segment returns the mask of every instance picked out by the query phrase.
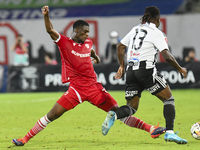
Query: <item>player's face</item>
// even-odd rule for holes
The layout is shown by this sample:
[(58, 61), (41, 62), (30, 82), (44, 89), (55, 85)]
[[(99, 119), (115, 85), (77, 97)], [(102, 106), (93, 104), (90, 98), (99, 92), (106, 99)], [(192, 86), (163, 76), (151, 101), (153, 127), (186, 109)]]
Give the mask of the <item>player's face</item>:
[(17, 39), (18, 43), (24, 42), (23, 41), (23, 40), (22, 36), (18, 36)]
[(89, 34), (89, 26), (84, 26), (86, 25), (83, 26), (78, 28), (78, 31), (76, 36), (77, 36), (79, 42), (83, 43), (87, 38)]

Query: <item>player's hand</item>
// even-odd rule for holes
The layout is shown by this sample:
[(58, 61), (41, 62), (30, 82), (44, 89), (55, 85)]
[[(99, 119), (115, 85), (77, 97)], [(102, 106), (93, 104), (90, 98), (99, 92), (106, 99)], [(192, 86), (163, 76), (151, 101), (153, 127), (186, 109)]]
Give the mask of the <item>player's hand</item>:
[(97, 57), (92, 59), (92, 60), (96, 65), (96, 63), (100, 63), (100, 59), (97, 55)]
[(115, 79), (121, 79), (123, 76), (125, 72), (125, 71), (124, 67), (120, 66), (117, 73), (115, 75)]
[(91, 49), (91, 56), (93, 59), (91, 60), (95, 63), (100, 63), (100, 57), (99, 59), (98, 54), (97, 56), (94, 50), (95, 49)]
[(178, 70), (181, 75), (185, 80), (187, 76), (187, 69), (182, 67), (180, 67), (182, 68)]
[(48, 14), (49, 10), (49, 7), (47, 6), (43, 6), (41, 9), (41, 10), (44, 15)]

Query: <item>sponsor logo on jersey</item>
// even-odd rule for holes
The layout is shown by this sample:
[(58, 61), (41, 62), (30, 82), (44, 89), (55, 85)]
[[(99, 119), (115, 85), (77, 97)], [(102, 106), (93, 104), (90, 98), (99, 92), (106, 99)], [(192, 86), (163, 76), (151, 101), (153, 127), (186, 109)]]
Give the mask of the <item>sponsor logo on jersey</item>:
[(67, 95), (69, 92), (67, 90), (66, 93), (63, 95)]
[(89, 48), (89, 44), (85, 44), (86, 48), (90, 49)]
[(90, 53), (81, 54), (73, 50), (70, 52), (76, 56), (81, 57), (90, 57)]
[(157, 83), (151, 87), (147, 89), (150, 93), (152, 93), (156, 91), (160, 88), (160, 85)]
[(141, 54), (139, 53), (133, 53), (133, 51), (131, 51), (130, 54), (131, 58), (133, 56), (137, 56)]
[(168, 43), (166, 36), (165, 39), (166, 43)]
[(136, 95), (137, 93), (138, 95), (138, 91), (126, 91), (125, 96), (128, 97), (132, 97)]

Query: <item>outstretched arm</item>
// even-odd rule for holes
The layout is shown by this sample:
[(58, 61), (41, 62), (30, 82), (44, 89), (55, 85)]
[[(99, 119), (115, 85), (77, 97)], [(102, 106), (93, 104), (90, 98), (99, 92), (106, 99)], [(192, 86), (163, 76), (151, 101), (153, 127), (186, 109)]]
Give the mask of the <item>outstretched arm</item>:
[(49, 7), (47, 6), (43, 6), (43, 8), (41, 10), (44, 16), (44, 19), (46, 30), (49, 34), (53, 40), (57, 40), (59, 36), (59, 34), (54, 28), (53, 30), (53, 26), (50, 20), (49, 15)]
[(100, 59), (93, 49), (91, 49), (91, 56), (93, 59), (91, 60), (95, 62), (93, 63), (100, 63)]
[(120, 66), (117, 73), (115, 75), (116, 80), (117, 79), (121, 79), (123, 76), (125, 72), (125, 63), (124, 59), (125, 51), (126, 46), (124, 45), (120, 42), (117, 46), (117, 50), (118, 58)]
[(187, 69), (180, 66), (176, 60), (173, 56), (168, 49), (164, 49), (166, 50), (161, 51), (161, 53), (163, 57), (169, 64), (177, 69), (181, 75), (181, 77), (182, 75), (185, 79), (187, 75)]

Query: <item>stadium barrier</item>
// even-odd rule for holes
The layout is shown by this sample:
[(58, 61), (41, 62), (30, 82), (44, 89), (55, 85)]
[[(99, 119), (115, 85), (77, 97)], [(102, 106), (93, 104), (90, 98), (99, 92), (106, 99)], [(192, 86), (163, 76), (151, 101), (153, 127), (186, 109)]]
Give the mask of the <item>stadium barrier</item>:
[[(61, 79), (61, 66), (59, 65), (54, 66), (38, 65), (30, 65), (32, 66), (23, 67), (9, 66), (8, 83), (7, 92), (36, 92), (59, 91), (67, 91), (69, 84), (62, 84)], [(189, 63), (184, 65), (188, 70), (188, 75), (186, 79), (183, 79), (176, 69), (175, 69), (166, 63), (157, 63), (157, 70), (161, 73), (168, 83), (172, 89), (195, 88), (200, 88), (200, 66), (200, 62)], [(115, 80), (114, 76), (118, 69), (119, 65), (117, 64), (95, 64), (94, 66), (97, 76), (97, 80), (108, 90), (125, 90), (125, 79)]]

